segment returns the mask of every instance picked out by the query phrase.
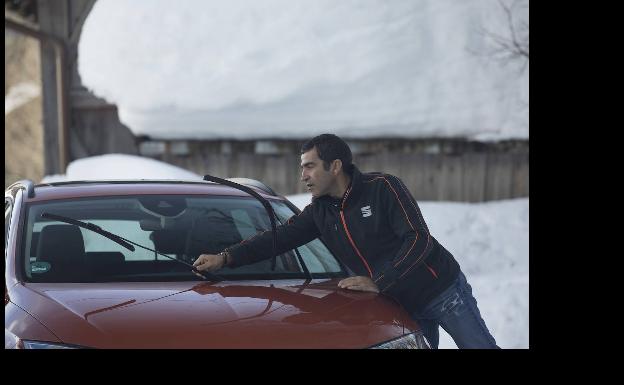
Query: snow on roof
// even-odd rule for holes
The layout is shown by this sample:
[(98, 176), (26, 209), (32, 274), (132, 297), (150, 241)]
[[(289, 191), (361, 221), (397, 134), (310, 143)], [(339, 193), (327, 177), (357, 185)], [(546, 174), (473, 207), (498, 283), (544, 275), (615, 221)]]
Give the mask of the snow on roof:
[[(349, 138), (384, 137), (463, 137), (485, 140), (528, 138), (528, 68), (522, 73), (514, 64), (503, 65), (487, 56), (488, 38), (478, 31), (485, 29), (503, 35), (509, 34), (506, 17), (497, 1), (414, 0), (300, 0), (226, 1), (188, 0), (174, 4), (166, 0), (137, 1), (115, 0), (98, 0), (86, 20), (79, 45), (79, 71), (84, 84), (97, 95), (117, 104), (121, 120), (135, 133), (160, 138), (245, 139), (278, 138), (301, 139), (328, 131)], [(528, 7), (519, 11), (518, 17), (528, 18)]]
[(108, 179), (112, 180), (133, 179), (152, 179), (202, 181), (202, 176), (170, 164), (149, 158), (138, 156), (122, 154), (105, 154), (107, 155), (96, 156), (78, 159), (69, 164), (65, 175), (48, 175), (43, 178), (41, 182), (46, 183), (69, 181), (99, 180)]

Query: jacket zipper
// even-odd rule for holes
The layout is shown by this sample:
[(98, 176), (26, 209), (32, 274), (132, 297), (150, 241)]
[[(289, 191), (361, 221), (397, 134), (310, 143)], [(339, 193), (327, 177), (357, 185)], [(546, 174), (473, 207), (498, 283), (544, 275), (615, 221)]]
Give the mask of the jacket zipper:
[(341, 209), (340, 213), (341, 219), (344, 229), (351, 244), (354, 249), (364, 264), (368, 271), (371, 278), (372, 280), (373, 275), (371, 270), (368, 264), (364, 258), (355, 244), (349, 232), (344, 218), (343, 212)]
[(357, 247), (354, 242), (347, 227), (346, 222), (344, 216), (344, 204), (351, 190), (351, 186), (347, 191), (343, 199), (340, 211), (340, 215), (343, 226), (347, 236), (353, 248), (357, 254), (364, 264), (369, 273), (371, 280), (373, 277), (372, 272), (368, 264), (365, 259), (362, 255)]

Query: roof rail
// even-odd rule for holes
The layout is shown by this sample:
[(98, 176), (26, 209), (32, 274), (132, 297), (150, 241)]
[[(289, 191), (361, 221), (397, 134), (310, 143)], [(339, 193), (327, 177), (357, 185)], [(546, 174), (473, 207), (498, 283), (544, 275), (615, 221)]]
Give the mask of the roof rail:
[(23, 179), (16, 182), (10, 185), (7, 189), (10, 190), (17, 188), (26, 190), (28, 198), (32, 198), (35, 197), (34, 184), (32, 180), (27, 179)]
[(255, 187), (269, 194), (274, 195), (278, 195), (277, 193), (264, 183), (254, 179), (246, 178), (240, 178), (234, 177), (236, 178), (227, 178), (226, 180), (236, 183), (252, 187)]
[(181, 184), (194, 183), (205, 184), (206, 182), (202, 180), (192, 181), (194, 180), (185, 180), (163, 179), (125, 179), (127, 180), (119, 179), (100, 179), (96, 180), (73, 180), (69, 181), (47, 182), (41, 183), (36, 186), (51, 186), (55, 187), (60, 186), (82, 184), (128, 184), (151, 183), (174, 183)]
[[(156, 183), (160, 182), (167, 183), (178, 183), (182, 184), (187, 183), (194, 183), (203, 184), (207, 182), (203, 180), (201, 181), (163, 180), (83, 180), (79, 181), (65, 181), (41, 183), (38, 186), (59, 186), (77, 184), (87, 184), (110, 183), (116, 184), (133, 183)], [(228, 178), (226, 180), (247, 186), (257, 188), (271, 195), (278, 195), (275, 191), (261, 181), (249, 178)], [(9, 189), (19, 187), (26, 189), (30, 198), (34, 197), (34, 183), (30, 180), (21, 180), (6, 188)]]

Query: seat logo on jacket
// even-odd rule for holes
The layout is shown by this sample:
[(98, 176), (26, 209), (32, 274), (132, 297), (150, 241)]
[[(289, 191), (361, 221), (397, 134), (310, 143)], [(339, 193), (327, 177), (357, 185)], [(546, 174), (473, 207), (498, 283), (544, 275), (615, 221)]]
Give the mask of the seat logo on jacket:
[(369, 206), (365, 206), (361, 208), (362, 213), (363, 217), (368, 217), (372, 215), (372, 213), (370, 205)]

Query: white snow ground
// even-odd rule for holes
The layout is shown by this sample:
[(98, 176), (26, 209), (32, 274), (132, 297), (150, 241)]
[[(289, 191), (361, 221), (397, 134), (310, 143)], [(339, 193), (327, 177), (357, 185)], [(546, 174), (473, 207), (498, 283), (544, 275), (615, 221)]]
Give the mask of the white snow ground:
[[(509, 200), (475, 204), (448, 202), (419, 202), (419, 206), (431, 232), (457, 259), (466, 275), (487, 325), (501, 348), (529, 348), (529, 198)], [(129, 155), (112, 154), (77, 160), (69, 164), (66, 175), (46, 176), (43, 181), (138, 178), (200, 180), (201, 176), (180, 168), (155, 160)], [(286, 197), (302, 210), (311, 200), (311, 194), (301, 194)], [(440, 337), (440, 348), (457, 348), (451, 338), (441, 328)]]

